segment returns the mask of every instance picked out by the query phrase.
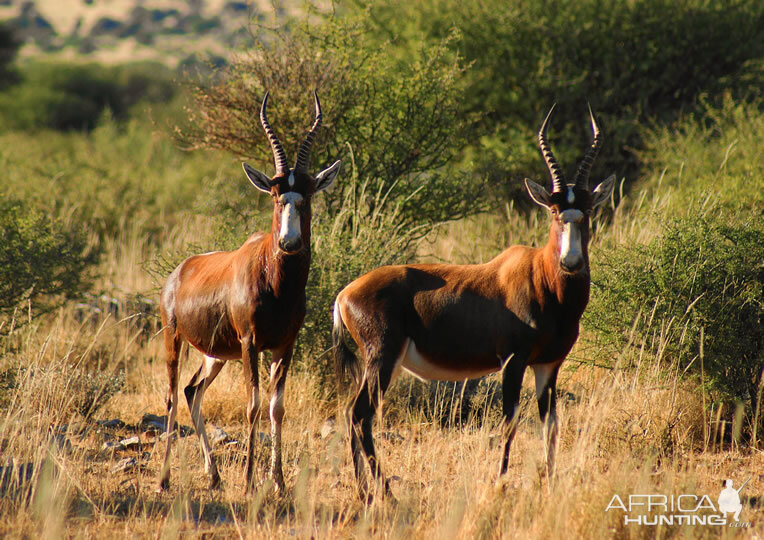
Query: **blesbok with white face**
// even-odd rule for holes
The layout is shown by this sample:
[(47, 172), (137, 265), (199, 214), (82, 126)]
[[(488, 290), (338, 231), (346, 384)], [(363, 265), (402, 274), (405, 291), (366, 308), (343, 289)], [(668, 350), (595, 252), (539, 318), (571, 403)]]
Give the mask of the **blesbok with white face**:
[(220, 478), (205, 430), (201, 409), (204, 394), (227, 360), (242, 358), (248, 402), (247, 409), (249, 432), (246, 478), (247, 491), (252, 487), (253, 457), (256, 429), (255, 422), (259, 408), (258, 356), (265, 350), (272, 351), (270, 416), (272, 435), (271, 475), (278, 489), (284, 486), (281, 461), (281, 427), (284, 414), (284, 386), (296, 339), (306, 312), (306, 286), (310, 262), (311, 197), (330, 186), (339, 171), (340, 160), (313, 177), (308, 171), (311, 146), (322, 119), (320, 101), (315, 93), (315, 121), (300, 148), (295, 167), (290, 169), (282, 146), (268, 122), (266, 113), (268, 98), (267, 92), (261, 106), (260, 119), (274, 154), (276, 174), (271, 178), (244, 163), (244, 171), (254, 187), (272, 196), (274, 208), (270, 233), (253, 233), (238, 250), (227, 252), (214, 252), (190, 257), (180, 264), (168, 277), (162, 290), (160, 305), (169, 382), (167, 446), (160, 478), (160, 490), (169, 488), (169, 461), (172, 444), (172, 432), (177, 413), (179, 352), (184, 339), (206, 356), (204, 362), (184, 390), (195, 428), (201, 443), (206, 470), (214, 488), (220, 484)]
[[(351, 371), (358, 386), (348, 412), (351, 420), (350, 445), (361, 497), (367, 499), (372, 495), (364, 480), (364, 454), (375, 479), (388, 491), (375, 450), (371, 432), (373, 415), (394, 376), (402, 369), (427, 380), (460, 381), (502, 370), (503, 410), (506, 441), (501, 460), (500, 475), (507, 470), (510, 446), (516, 430), (520, 391), (526, 366), (534, 370), (539, 411), (546, 433), (548, 474), (553, 473), (557, 430), (555, 390), (558, 369), (577, 339), (580, 319), (588, 301), (590, 284), (588, 250), (591, 211), (609, 198), (615, 180), (613, 175), (590, 192), (587, 179), (601, 142), (599, 129), (590, 111), (594, 141), (581, 163), (573, 183), (568, 185), (545, 138), (550, 112), (543, 123), (537, 139), (552, 178), (552, 193), (527, 178), (525, 184), (532, 199), (550, 211), (552, 220), (547, 244), (541, 248), (511, 246), (488, 263), (475, 265), (424, 264), (380, 267), (353, 281), (339, 293), (334, 306), (334, 356), (340, 385), (346, 371)], [(344, 340), (348, 332), (362, 355), (361, 365)]]

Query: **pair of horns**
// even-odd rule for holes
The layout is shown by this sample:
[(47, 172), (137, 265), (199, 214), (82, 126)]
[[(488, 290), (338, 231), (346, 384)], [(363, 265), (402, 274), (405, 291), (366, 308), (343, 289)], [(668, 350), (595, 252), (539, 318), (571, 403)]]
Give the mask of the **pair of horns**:
[[(551, 149), (546, 140), (546, 132), (549, 119), (555, 106), (553, 105), (546, 117), (542, 125), (538, 134), (538, 141), (543, 156), (552, 177), (553, 193), (562, 191), (564, 186), (566, 185), (562, 171), (553, 154)], [(596, 157), (601, 143), (600, 132), (590, 107), (589, 108), (593, 137), (593, 141), (589, 149), (583, 159), (576, 173), (574, 181), (574, 187), (588, 189), (588, 182), (591, 168)]]
[[(269, 92), (266, 91), (261, 108), (260, 115), (260, 120), (271, 146), (273, 152), (277, 174), (287, 173), (289, 169), (285, 152), (278, 138), (268, 122), (266, 110), (269, 96)], [(320, 102), (316, 91), (314, 91), (315, 109), (315, 120), (303, 143), (300, 147), (294, 170), (297, 171), (307, 172), (312, 144), (316, 133), (322, 122), (322, 114)]]

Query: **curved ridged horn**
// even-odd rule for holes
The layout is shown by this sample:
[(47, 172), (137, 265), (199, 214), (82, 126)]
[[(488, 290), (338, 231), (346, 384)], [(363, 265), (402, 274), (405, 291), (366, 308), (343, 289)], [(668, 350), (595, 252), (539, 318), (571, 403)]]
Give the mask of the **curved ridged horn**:
[(320, 102), (316, 91), (314, 89), (315, 109), (315, 120), (299, 150), (296, 162), (295, 169), (300, 171), (307, 172), (312, 144), (317, 130), (321, 124), (322, 120), (322, 114)]
[(592, 144), (583, 159), (577, 171), (575, 178), (575, 187), (589, 189), (588, 183), (589, 177), (593, 163), (598, 153), (601, 142), (600, 135), (600, 131), (594, 117), (590, 105), (589, 107), (590, 116), (593, 135), (593, 139)]
[(564, 184), (563, 173), (546, 141), (546, 131), (549, 119), (556, 104), (554, 104), (547, 115), (538, 133), (538, 141), (543, 156), (552, 177), (553, 193), (562, 191)]
[(266, 111), (269, 95), (269, 91), (266, 91), (261, 108), (260, 115), (260, 120), (271, 146), (273, 152), (276, 170), (277, 174), (285, 173), (289, 171), (289, 169), (285, 152), (279, 140), (275, 134), (268, 121)]

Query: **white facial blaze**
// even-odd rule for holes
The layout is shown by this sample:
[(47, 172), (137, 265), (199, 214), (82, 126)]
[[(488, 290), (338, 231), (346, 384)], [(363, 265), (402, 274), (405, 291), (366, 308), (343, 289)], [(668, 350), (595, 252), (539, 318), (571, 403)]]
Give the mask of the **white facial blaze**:
[(297, 205), (303, 198), (300, 194), (293, 192), (289, 192), (280, 196), (280, 202), (284, 204), (281, 216), (281, 226), (279, 236), (280, 242), (287, 242), (301, 237), (301, 231), (300, 216)]
[(560, 259), (561, 265), (568, 269), (575, 270), (583, 263), (582, 259), (583, 255), (581, 241), (581, 233), (580, 226), (584, 216), (583, 212), (575, 209), (570, 209), (563, 211), (560, 215), (560, 221), (562, 229), (560, 244)]

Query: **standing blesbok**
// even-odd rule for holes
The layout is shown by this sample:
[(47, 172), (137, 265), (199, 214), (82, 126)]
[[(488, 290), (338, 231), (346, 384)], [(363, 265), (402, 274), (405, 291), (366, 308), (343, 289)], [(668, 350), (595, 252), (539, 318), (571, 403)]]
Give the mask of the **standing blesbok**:
[[(524, 183), (533, 201), (551, 211), (552, 222), (546, 247), (511, 246), (488, 263), (476, 265), (425, 264), (381, 267), (370, 272), (346, 286), (335, 301), (333, 334), (335, 366), (341, 385), (346, 371), (351, 371), (358, 388), (348, 412), (351, 420), (350, 445), (361, 497), (369, 500), (371, 493), (364, 480), (364, 453), (374, 476), (386, 492), (390, 490), (381, 472), (372, 437), (372, 418), (387, 387), (401, 368), (423, 379), (459, 381), (502, 370), (503, 411), (506, 440), (501, 460), (500, 475), (507, 471), (509, 450), (517, 427), (520, 389), (527, 365), (534, 370), (539, 411), (545, 430), (548, 475), (553, 473), (557, 430), (555, 391), (558, 369), (577, 339), (580, 319), (588, 301), (590, 284), (588, 252), (589, 218), (593, 209), (608, 199), (614, 185), (614, 175), (590, 191), (587, 178), (601, 142), (599, 129), (590, 110), (594, 139), (579, 168), (573, 184), (567, 184), (545, 137), (551, 109), (539, 130), (538, 142), (552, 178), (552, 193), (527, 178)], [(361, 367), (344, 340), (347, 330), (363, 357)]]
[(270, 415), (272, 434), (271, 475), (278, 489), (284, 486), (281, 461), (281, 431), (285, 382), (297, 335), (306, 313), (306, 286), (310, 262), (311, 197), (330, 186), (339, 171), (340, 160), (313, 177), (308, 171), (311, 146), (322, 119), (320, 103), (315, 93), (315, 121), (300, 148), (294, 169), (289, 168), (284, 150), (268, 122), (266, 112), (268, 97), (266, 92), (261, 108), (260, 119), (275, 157), (276, 174), (271, 178), (244, 163), (243, 168), (250, 181), (258, 189), (272, 196), (274, 207), (270, 234), (253, 233), (239, 249), (229, 252), (213, 252), (188, 258), (170, 274), (161, 292), (161, 309), (169, 382), (167, 446), (160, 478), (160, 490), (169, 488), (169, 461), (172, 443), (171, 434), (177, 414), (179, 353), (184, 339), (204, 354), (205, 360), (184, 390), (195, 428), (200, 440), (206, 469), (213, 487), (219, 486), (220, 479), (205, 430), (201, 409), (204, 394), (227, 360), (242, 358), (248, 400), (247, 407), (249, 434), (246, 479), (247, 491), (252, 487), (255, 422), (259, 408), (258, 356), (264, 351), (272, 350)]

